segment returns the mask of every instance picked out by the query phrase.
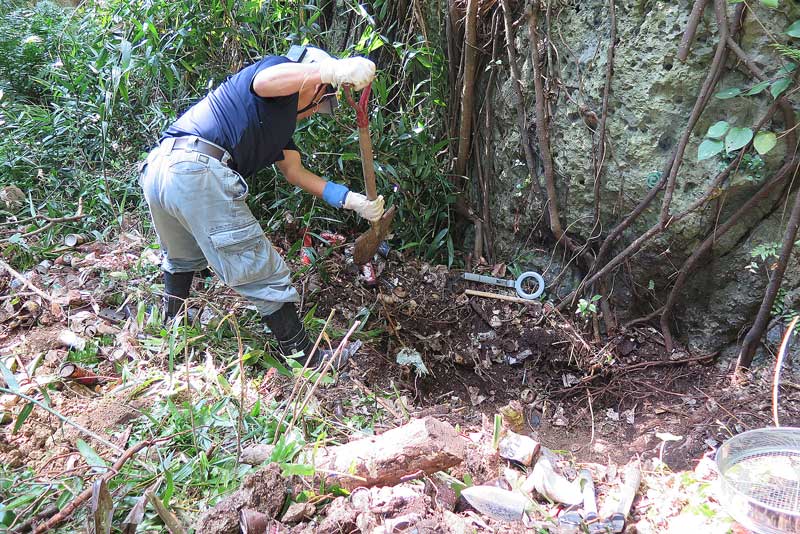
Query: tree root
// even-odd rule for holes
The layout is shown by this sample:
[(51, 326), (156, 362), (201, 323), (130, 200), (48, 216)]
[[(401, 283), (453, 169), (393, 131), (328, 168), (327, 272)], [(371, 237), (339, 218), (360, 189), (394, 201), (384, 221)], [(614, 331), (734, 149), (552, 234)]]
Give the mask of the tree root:
[(758, 342), (764, 334), (771, 312), (772, 307), (779, 290), (792, 253), (800, 224), (800, 188), (798, 188), (794, 203), (783, 238), (781, 253), (771, 277), (754, 324), (745, 336), (738, 358), (734, 380), (741, 369), (750, 367)]
[(708, 1), (709, 0), (695, 0), (694, 4), (692, 8), (682, 40), (676, 57), (682, 62), (686, 62), (690, 49), (695, 37), (698, 26)]
[(512, 103), (517, 110), (518, 125), (520, 132), (520, 137), (531, 182), (531, 187), (541, 201), (544, 197), (537, 171), (533, 151), (527, 138), (528, 129), (525, 108), (525, 104), (521, 86), (521, 77), (517, 63), (517, 54), (514, 42), (514, 35), (509, 4), (509, 0), (501, 0), (504, 20), (508, 58), (516, 102)]

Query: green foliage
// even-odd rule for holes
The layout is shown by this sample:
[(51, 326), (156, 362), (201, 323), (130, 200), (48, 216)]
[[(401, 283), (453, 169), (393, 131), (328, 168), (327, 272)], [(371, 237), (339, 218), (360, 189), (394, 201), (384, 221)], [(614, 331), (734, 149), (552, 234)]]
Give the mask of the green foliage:
[[(305, 42), (328, 48), (338, 55), (371, 54), (381, 69), (373, 87), (371, 124), (379, 190), (399, 209), (395, 248), (415, 249), (431, 259), (444, 254), (452, 260), (454, 244), (446, 231), (453, 194), (445, 175), (447, 138), (443, 135), (446, 71), (442, 52), (414, 33), (399, 32), (388, 2), (374, 2), (374, 14), (353, 0), (344, 3), (353, 20), (345, 49), (340, 50), (341, 34), (322, 30), (320, 9), (310, 3), (207, 0), (200, 9), (192, 0), (113, 1), (84, 3), (73, 11), (51, 3), (2, 5), (0, 28), (0, 100), (0, 178), (30, 194), (34, 209), (53, 217), (73, 213), (78, 196), (84, 197), (84, 231), (112, 227), (122, 211), (142, 205), (133, 164), (154, 144), (163, 129), (183, 111), (237, 69), (265, 54), (283, 53), (291, 42)], [(359, 190), (363, 188), (354, 116), (344, 101), (339, 116), (314, 118), (299, 127), (296, 139), (304, 154), (304, 164), (314, 172)], [(301, 195), (270, 168), (251, 180), (251, 208), (272, 231), (280, 230), (286, 211), (317, 227), (362, 224), (351, 214), (331, 209), (307, 195)], [(43, 234), (43, 241), (51, 241), (54, 233)]]
[(589, 299), (579, 299), (578, 306), (576, 312), (579, 315), (584, 318), (588, 318), (592, 315), (597, 313), (597, 307), (596, 302), (600, 300), (603, 297), (600, 295), (594, 295)]

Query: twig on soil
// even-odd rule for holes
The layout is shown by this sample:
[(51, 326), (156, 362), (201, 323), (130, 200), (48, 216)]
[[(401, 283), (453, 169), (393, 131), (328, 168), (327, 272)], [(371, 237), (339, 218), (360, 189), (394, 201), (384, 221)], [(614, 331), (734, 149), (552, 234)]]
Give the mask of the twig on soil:
[(779, 389), (781, 369), (788, 349), (789, 341), (800, 317), (795, 317), (791, 322), (783, 338), (776, 363), (773, 382), (772, 403), (773, 419), (776, 427), (780, 427), (778, 412)]
[[(291, 394), (289, 395), (286, 407), (281, 416), (276, 427), (279, 431), (285, 420), (290, 408), (293, 404), (296, 396), (299, 394), (299, 390), (305, 382), (303, 378), (313, 356), (316, 352), (323, 337), (334, 315), (336, 310), (332, 309), (324, 325), (319, 334), (310, 354), (307, 356), (306, 361), (294, 384)], [(273, 441), (273, 445), (277, 442), (280, 432), (276, 432)]]
[(73, 427), (102, 444), (110, 448), (119, 452), (125, 452), (122, 448), (88, 429), (80, 425), (41, 402), (25, 394), (2, 387), (0, 387), (0, 392), (13, 395), (32, 403), (55, 416), (63, 422)]
[(350, 337), (360, 325), (361, 321), (355, 321), (340, 343), (333, 355), (328, 360), (320, 371), (318, 376), (315, 382), (308, 392), (301, 406), (296, 410), (290, 423), (286, 431), (287, 435), (292, 430), (298, 418), (303, 411), (318, 387), (323, 378), (338, 359), (342, 351), (348, 343)]
[[(33, 534), (40, 534), (49, 531), (68, 519), (77, 508), (91, 497), (92, 493), (92, 486), (90, 485), (58, 513), (53, 516), (43, 524), (36, 527)], [(141, 442), (124, 451), (118, 460), (113, 465), (109, 471), (101, 477), (107, 482), (120, 471), (120, 470), (129, 459), (142, 449), (151, 446), (157, 442), (172, 438), (172, 435), (168, 438), (162, 438)], [(119, 449), (115, 445), (114, 449)]]
[(54, 299), (43, 291), (34, 285), (22, 275), (11, 267), (8, 263), (1, 259), (0, 260), (0, 267), (4, 268), (8, 273), (36, 294), (50, 303), (54, 303)]
[(622, 373), (620, 374), (626, 374), (635, 370), (644, 369), (655, 366), (672, 365), (676, 365), (708, 360), (716, 357), (720, 352), (715, 352), (703, 356), (672, 360), (660, 360), (644, 362), (627, 366), (625, 366), (621, 369)]
[(48, 519), (58, 513), (60, 509), (55, 505), (51, 505), (35, 515), (30, 517), (18, 525), (9, 527), (9, 531), (13, 534), (18, 533), (24, 533), (29, 532), (35, 523)]
[(38, 215), (34, 218), (47, 221), (45, 225), (30, 232), (21, 235), (24, 238), (28, 238), (44, 232), (48, 230), (57, 224), (76, 221), (86, 217), (83, 213), (83, 198), (80, 196), (78, 207), (76, 212), (74, 215), (70, 216), (55, 218), (51, 218), (46, 216)]
[(593, 444), (595, 436), (595, 424), (593, 408), (593, 403), (591, 393), (587, 388), (587, 399), (590, 413), (591, 425), (591, 433), (589, 445), (591, 446)]
[(530, 300), (512, 296), (466, 289), (465, 291), (465, 295), (488, 298), (529, 305), (536, 304), (542, 305), (539, 300)]

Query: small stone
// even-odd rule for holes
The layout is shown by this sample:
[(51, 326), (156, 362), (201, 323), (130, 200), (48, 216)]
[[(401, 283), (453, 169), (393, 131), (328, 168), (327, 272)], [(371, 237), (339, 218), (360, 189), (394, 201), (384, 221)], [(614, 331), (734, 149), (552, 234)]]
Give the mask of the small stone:
[(471, 486), (462, 490), (461, 494), (468, 503), (480, 512), (497, 520), (510, 522), (521, 521), (524, 513), (529, 505), (529, 500), (520, 493), (505, 490), (491, 486)]
[(313, 516), (316, 511), (314, 506), (307, 502), (295, 503), (291, 504), (282, 518), (282, 522), (287, 523), (298, 523)]
[(499, 450), (500, 456), (508, 460), (517, 462), (526, 466), (530, 466), (540, 447), (539, 443), (527, 436), (508, 431), (499, 444)]
[(257, 466), (270, 459), (275, 447), (272, 445), (262, 444), (252, 446), (243, 448), (241, 454), (241, 462), (245, 464)]

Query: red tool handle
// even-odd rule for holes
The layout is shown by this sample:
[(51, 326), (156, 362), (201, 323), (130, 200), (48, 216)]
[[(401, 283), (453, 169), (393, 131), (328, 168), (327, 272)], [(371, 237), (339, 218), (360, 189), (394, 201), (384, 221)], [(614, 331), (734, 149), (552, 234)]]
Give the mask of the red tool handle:
[(347, 99), (351, 106), (355, 109), (357, 119), (359, 138), (359, 142), (365, 186), (368, 200), (373, 200), (377, 199), (377, 191), (374, 167), (373, 152), (369, 131), (369, 124), (368, 103), (371, 90), (371, 83), (366, 86), (362, 92), (358, 104), (353, 99), (350, 86), (345, 86), (344, 91)]

